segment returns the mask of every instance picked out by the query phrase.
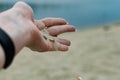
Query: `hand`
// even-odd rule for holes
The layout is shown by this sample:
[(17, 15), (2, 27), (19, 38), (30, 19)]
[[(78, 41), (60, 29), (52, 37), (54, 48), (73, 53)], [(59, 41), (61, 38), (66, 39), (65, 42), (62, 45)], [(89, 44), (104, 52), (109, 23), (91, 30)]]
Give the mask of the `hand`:
[[(75, 30), (74, 26), (70, 25), (68, 25), (66, 21), (64, 19), (60, 18), (46, 18), (44, 19), (35, 21), (35, 23), (37, 26), (39, 30), (40, 31), (36, 30), (35, 32), (38, 32), (32, 36), (34, 36), (34, 37), (32, 41), (31, 47), (29, 47), (33, 50), (42, 52), (45, 51), (55, 51), (57, 47), (57, 50), (62, 51), (66, 51), (68, 50), (68, 46), (70, 46), (70, 41), (65, 39), (58, 38), (58, 34), (59, 35), (66, 32), (71, 32), (75, 31)], [(55, 40), (57, 44), (54, 43), (50, 41), (45, 40), (41, 34), (40, 33), (46, 26), (47, 30), (52, 37), (53, 35), (53, 37)]]
[(54, 37), (54, 38), (57, 43), (57, 45), (56, 46), (59, 51), (66, 51), (68, 50), (68, 46), (70, 46), (70, 41), (65, 39), (58, 38), (58, 34), (59, 35), (66, 32), (71, 32), (75, 31), (75, 28), (72, 26), (67, 24), (67, 23), (64, 19), (58, 18), (47, 18), (39, 20), (35, 20), (33, 16), (33, 12), (30, 6), (29, 6), (23, 2), (19, 2), (15, 4), (14, 7), (0, 14), (0, 24), (1, 28), (3, 28), (10, 36), (14, 42), (16, 49), (16, 53), (22, 49), (22, 48), (26, 46), (35, 51), (43, 52), (48, 51), (54, 51), (56, 50), (54, 44), (52, 42), (48, 41), (45, 40), (43, 36), (41, 31), (46, 27), (50, 35)]

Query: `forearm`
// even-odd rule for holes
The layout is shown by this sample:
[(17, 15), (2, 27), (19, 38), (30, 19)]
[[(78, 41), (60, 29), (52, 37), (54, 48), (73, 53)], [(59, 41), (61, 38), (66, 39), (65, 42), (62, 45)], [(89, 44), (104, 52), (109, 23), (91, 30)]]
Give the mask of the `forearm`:
[[(28, 44), (26, 43), (29, 43), (30, 38), (31, 34), (30, 36), (29, 26), (28, 28), (26, 24), (25, 26), (25, 22), (29, 22), (28, 20), (23, 17), (20, 16), (15, 10), (16, 9), (11, 9), (2, 13), (0, 13), (0, 29), (1, 29), (9, 36), (13, 43), (15, 50), (15, 55), (24, 47)], [(6, 57), (5, 50), (4, 50), (2, 45), (0, 45), (0, 68), (3, 68), (4, 64), (5, 66), (6, 61)]]
[(4, 13), (6, 12), (1, 13), (0, 16), (0, 28), (4, 30), (12, 40), (14, 44), (15, 48), (15, 52), (16, 54), (26, 45), (28, 45), (26, 44), (30, 41), (28, 41), (30, 38), (30, 32), (28, 27), (25, 26), (27, 25), (23, 24), (28, 21), (22, 18), (23, 17), (18, 17), (18, 15), (14, 14), (16, 15), (12, 15), (15, 13), (11, 11), (13, 10), (8, 10), (10, 11), (8, 12), (13, 14), (9, 16), (6, 14)]
[(17, 54), (23, 47), (27, 45), (27, 42), (30, 42), (28, 41), (30, 36), (28, 33), (28, 32), (25, 31), (21, 29), (22, 30), (14, 28), (17, 27), (12, 25), (8, 25), (6, 26), (0, 26), (0, 28), (4, 30), (6, 32), (13, 42), (15, 47), (15, 54)]
[[(7, 32), (8, 37), (9, 36), (13, 43), (15, 50), (15, 54), (16, 54), (25, 46), (27, 42), (30, 42), (26, 40), (30, 39), (29, 38), (27, 35), (29, 34), (27, 33), (23, 30), (23, 32), (21, 29), (17, 30), (16, 28), (17, 27), (11, 24), (9, 24), (9, 29), (8, 26), (5, 25), (0, 27), (6, 34)], [(5, 54), (7, 49), (2, 49), (4, 48), (3, 44), (1, 47), (0, 45), (0, 68), (4, 67), (3, 66), (6, 62), (5, 63), (6, 60), (9, 61), (9, 59), (7, 60), (6, 56), (8, 56), (7, 54)], [(12, 54), (8, 51), (8, 54), (10, 53), (12, 57)], [(10, 47), (13, 47), (11, 46), (7, 45)], [(0, 24), (2, 25), (1, 22)], [(0, 37), (2, 37), (1, 35)], [(12, 51), (14, 51), (13, 49)], [(10, 54), (9, 56), (10, 57)]]

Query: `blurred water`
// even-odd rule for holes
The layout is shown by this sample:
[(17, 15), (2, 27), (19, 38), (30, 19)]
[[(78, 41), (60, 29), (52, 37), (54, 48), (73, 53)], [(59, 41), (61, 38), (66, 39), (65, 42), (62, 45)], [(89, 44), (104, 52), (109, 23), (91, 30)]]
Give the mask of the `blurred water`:
[[(66, 19), (70, 22), (69, 23), (74, 25), (78, 28), (84, 28), (93, 26), (106, 24), (110, 23), (119, 22), (120, 20), (120, 0), (23, 0), (26, 2), (31, 5), (35, 13), (35, 17), (36, 19), (40, 19), (46, 17), (61, 17)], [(5, 1), (0, 1), (0, 7), (1, 11), (5, 10), (12, 6), (17, 0), (3, 0)]]

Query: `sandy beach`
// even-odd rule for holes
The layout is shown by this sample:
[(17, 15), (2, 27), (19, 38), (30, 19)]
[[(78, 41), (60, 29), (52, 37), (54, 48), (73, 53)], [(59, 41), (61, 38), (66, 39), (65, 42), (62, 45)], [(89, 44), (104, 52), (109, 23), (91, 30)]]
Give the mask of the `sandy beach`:
[(69, 33), (61, 35), (61, 37), (66, 38), (71, 40), (72, 44), (68, 52), (49, 52), (42, 54), (44, 53), (33, 52), (27, 48), (24, 48), (16, 57), (11, 67), (6, 70), (2, 70), (0, 73), (0, 80), (76, 80), (77, 75), (78, 76), (80, 76), (84, 79), (82, 80), (120, 80), (120, 62), (119, 64), (120, 58), (120, 26), (118, 25), (112, 25), (107, 28), (108, 29), (101, 27), (93, 28), (81, 30), (77, 30), (77, 32), (73, 33)]

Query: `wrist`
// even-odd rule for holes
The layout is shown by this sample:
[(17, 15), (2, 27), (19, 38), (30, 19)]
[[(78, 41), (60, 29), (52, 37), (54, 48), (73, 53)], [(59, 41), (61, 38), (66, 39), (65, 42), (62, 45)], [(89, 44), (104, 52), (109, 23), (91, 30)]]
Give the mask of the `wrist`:
[[(28, 8), (25, 4), (22, 3), (19, 5), (16, 4), (14, 7), (4, 12), (0, 13), (0, 28), (4, 30), (11, 38), (13, 41), (15, 46), (16, 52), (17, 53), (25, 46), (26, 46), (31, 42), (35, 26), (33, 23), (33, 14), (32, 9)], [(20, 7), (19, 9), (20, 5), (23, 5), (21, 6), (25, 8), (21, 9)]]
[(12, 40), (15, 46), (15, 50), (16, 52), (14, 53), (18, 53), (22, 48), (28, 44), (31, 37), (29, 36), (31, 36), (30, 33), (29, 29), (25, 27), (23, 27), (18, 24), (16, 24), (13, 22), (8, 21), (8, 22), (7, 24), (7, 21), (6, 21), (3, 19), (4, 22), (2, 22), (1, 18), (0, 20), (0, 28), (4, 30), (9, 36)]
[(9, 67), (13, 60), (15, 55), (15, 47), (13, 42), (8, 34), (6, 34), (6, 32), (0, 28), (0, 43), (4, 51), (5, 57), (5, 63), (3, 67), (5, 70), (8, 66)]

